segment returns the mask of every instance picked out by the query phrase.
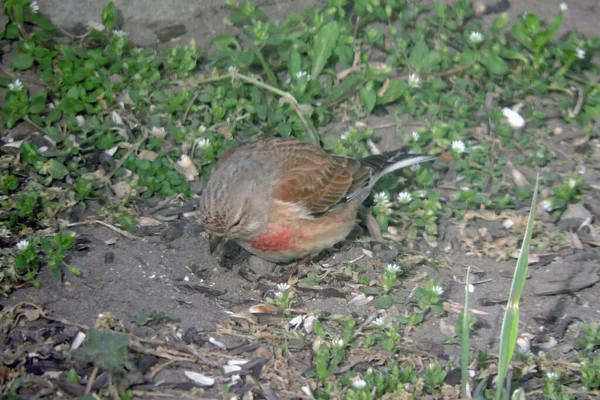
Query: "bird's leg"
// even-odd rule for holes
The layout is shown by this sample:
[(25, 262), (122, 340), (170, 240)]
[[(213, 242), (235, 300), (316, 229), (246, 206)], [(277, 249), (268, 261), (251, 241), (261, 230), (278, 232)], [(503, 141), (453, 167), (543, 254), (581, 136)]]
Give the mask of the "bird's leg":
[(304, 264), (309, 260), (310, 256), (311, 255), (306, 255), (301, 259), (291, 268), (282, 275), (280, 276), (269, 276), (269, 279), (273, 280), (277, 283), (287, 283), (291, 277), (295, 275), (298, 272), (300, 265)]

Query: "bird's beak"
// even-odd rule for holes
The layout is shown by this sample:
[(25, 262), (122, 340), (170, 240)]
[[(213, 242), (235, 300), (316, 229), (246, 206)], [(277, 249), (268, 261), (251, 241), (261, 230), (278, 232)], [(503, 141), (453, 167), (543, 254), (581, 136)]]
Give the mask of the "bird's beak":
[(209, 234), (209, 249), (211, 254), (213, 254), (222, 246), (220, 246), (223, 242), (223, 236), (218, 236), (213, 234)]

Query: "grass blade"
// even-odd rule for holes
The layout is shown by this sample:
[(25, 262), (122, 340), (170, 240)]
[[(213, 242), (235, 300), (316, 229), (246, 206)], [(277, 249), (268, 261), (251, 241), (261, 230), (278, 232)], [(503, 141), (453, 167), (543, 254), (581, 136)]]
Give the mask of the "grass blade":
[(461, 370), (462, 392), (463, 398), (471, 398), (471, 392), (469, 386), (469, 369), (468, 371), (469, 361), (470, 340), (469, 333), (469, 302), (468, 304), (469, 297), (470, 275), (470, 267), (469, 267), (466, 274), (465, 291), (465, 296), (461, 340)]
[(528, 222), (514, 274), (509, 297), (502, 326), (501, 333), (496, 394), (496, 400), (500, 400), (502, 396), (504, 382), (513, 355), (514, 349), (516, 343), (519, 317), (519, 310), (518, 306), (523, 290), (528, 268), (529, 250), (535, 218), (539, 179), (539, 175), (536, 180)]

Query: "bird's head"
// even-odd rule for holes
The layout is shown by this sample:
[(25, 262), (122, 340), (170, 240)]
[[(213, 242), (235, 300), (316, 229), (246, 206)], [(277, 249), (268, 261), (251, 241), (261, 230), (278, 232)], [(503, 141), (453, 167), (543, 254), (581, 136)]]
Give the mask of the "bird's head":
[(215, 250), (223, 238), (245, 241), (249, 241), (260, 234), (266, 229), (268, 222), (268, 213), (271, 201), (271, 185), (261, 166), (253, 162), (242, 161), (234, 163), (226, 163), (214, 171), (201, 197), (200, 208), (202, 223), (210, 236), (211, 253)]

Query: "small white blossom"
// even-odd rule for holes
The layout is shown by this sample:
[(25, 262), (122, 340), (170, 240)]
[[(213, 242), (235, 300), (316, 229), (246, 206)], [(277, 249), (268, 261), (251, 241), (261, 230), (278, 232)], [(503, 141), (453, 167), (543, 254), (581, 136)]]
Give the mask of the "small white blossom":
[(348, 139), (350, 132), (349, 130), (345, 130), (341, 135), (340, 138), (343, 142), (344, 141)]
[(552, 201), (548, 200), (544, 200), (542, 203), (542, 207), (545, 211), (550, 212), (554, 211), (553, 210), (553, 205)]
[(378, 317), (374, 320), (373, 320), (371, 324), (377, 327), (384, 327), (385, 323), (385, 319), (382, 317)]
[(8, 89), (12, 91), (19, 91), (23, 89), (23, 85), (21, 81), (18, 79), (17, 79), (13, 82), (8, 84)]
[(584, 59), (586, 57), (586, 53), (584, 49), (580, 48), (577, 48), (576, 51), (577, 58), (582, 59)]
[(436, 294), (441, 296), (442, 295), (444, 291), (442, 287), (440, 285), (436, 285), (431, 288), (431, 291)]
[(385, 205), (390, 203), (390, 199), (388, 194), (384, 192), (379, 192), (374, 195), (374, 200), (377, 205)]
[(229, 66), (228, 68), (228, 72), (231, 73), (236, 73), (238, 72), (238, 68), (234, 66)]
[(26, 240), (20, 240), (16, 245), (16, 246), (19, 251), (23, 251), (27, 249), (29, 246), (29, 242)]
[(516, 346), (515, 350), (521, 357), (528, 358), (532, 356), (533, 354), (530, 349), (524, 349), (518, 346)]
[(414, 164), (410, 166), (411, 171), (415, 172), (420, 170), (422, 168), (420, 164)]
[(414, 73), (410, 73), (408, 79), (408, 83), (410, 87), (416, 88), (420, 87), (420, 78), (418, 74)]
[(39, 6), (37, 0), (32, 0), (30, 3), (30, 8), (33, 13), (37, 14), (39, 11)]
[(114, 30), (112, 31), (113, 35), (117, 36), (122, 37), (126, 36), (127, 34), (125, 31), (121, 30)]
[(334, 347), (338, 348), (342, 348), (345, 344), (343, 339), (336, 339), (338, 340), (334, 340), (333, 343)]
[(452, 142), (451, 146), (452, 150), (453, 150), (458, 153), (465, 153), (466, 151), (466, 147), (463, 141), (459, 140), (456, 140)]
[(206, 138), (200, 138), (198, 139), (197, 140), (197, 146), (203, 149), (210, 147), (211, 143), (210, 144), (210, 139)]
[(470, 41), (474, 43), (479, 43), (483, 41), (483, 36), (481, 33), (481, 32), (476, 31), (472, 31), (469, 36)]
[(205, 125), (200, 125), (198, 129), (198, 130), (200, 133), (204, 133), (206, 130), (207, 129)]
[(311, 79), (311, 75), (305, 71), (298, 71), (296, 74), (296, 78), (299, 79), (306, 77), (307, 81), (310, 81)]
[(560, 2), (560, 10), (564, 12), (566, 12), (568, 10), (568, 6), (566, 2), (562, 2), (561, 4)]
[(364, 388), (366, 385), (367, 384), (365, 380), (361, 379), (356, 379), (358, 380), (354, 380), (353, 383), (354, 388), (361, 389), (359, 388)]
[(276, 287), (280, 292), (284, 292), (290, 290), (291, 288), (291, 286), (289, 284), (285, 283), (278, 283)]
[(420, 137), (419, 133), (417, 131), (413, 131), (411, 135), (412, 135), (413, 142), (414, 141), (418, 141)]
[(546, 376), (548, 380), (556, 382), (557, 381), (559, 377), (559, 373), (555, 372), (548, 372), (546, 375)]
[(503, 114), (507, 119), (510, 125), (514, 128), (521, 128), (525, 125), (525, 121), (523, 117), (517, 112), (509, 108), (503, 108), (502, 113), (503, 111)]
[(386, 269), (388, 272), (397, 273), (401, 271), (401, 267), (399, 265), (395, 264), (388, 264), (386, 267)]
[(569, 178), (568, 182), (568, 186), (572, 189), (574, 189), (577, 185), (577, 183), (575, 179), (571, 178)]
[(280, 298), (283, 297), (283, 292), (277, 291), (279, 292), (275, 292), (274, 295), (276, 298)]
[(402, 204), (406, 204), (411, 202), (412, 200), (412, 196), (409, 192), (405, 191), (404, 191), (400, 193), (399, 193), (397, 197), (398, 202)]
[(545, 157), (544, 153), (540, 151), (536, 152), (536, 157), (542, 159), (546, 158)]

